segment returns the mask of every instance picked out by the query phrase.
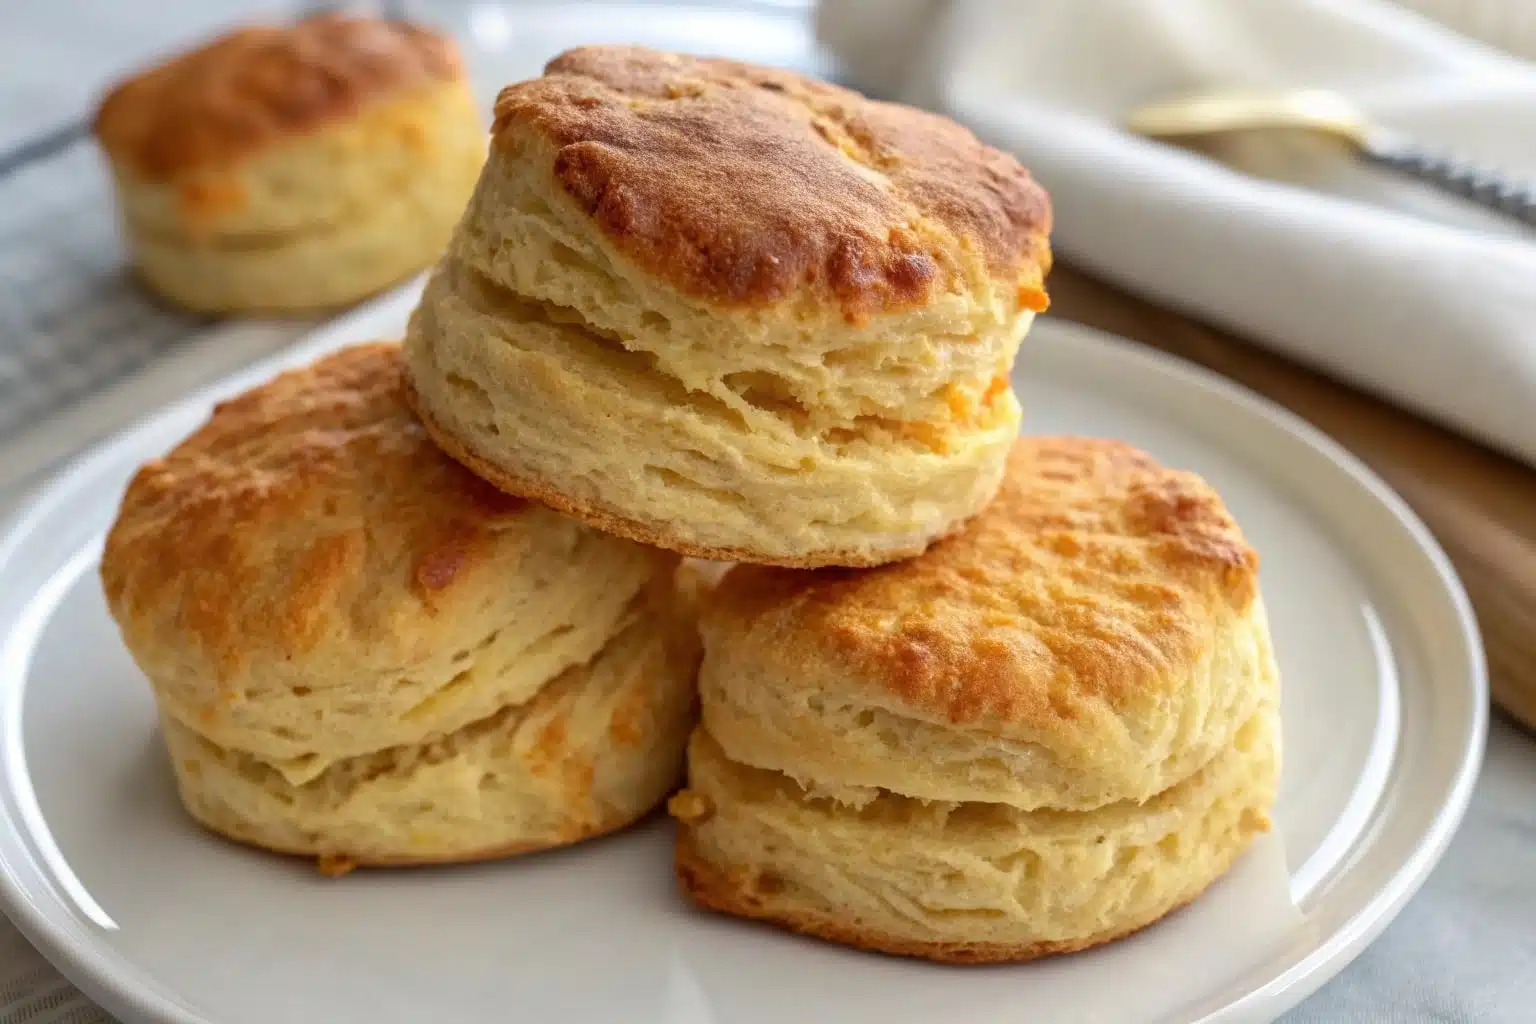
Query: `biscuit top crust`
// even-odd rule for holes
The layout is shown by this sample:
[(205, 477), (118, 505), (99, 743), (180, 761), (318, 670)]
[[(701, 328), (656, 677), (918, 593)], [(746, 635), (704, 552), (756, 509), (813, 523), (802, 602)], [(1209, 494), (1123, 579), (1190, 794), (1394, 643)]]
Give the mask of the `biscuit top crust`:
[(488, 587), (502, 588), (554, 515), (495, 490), (436, 450), (403, 401), (403, 360), (394, 344), (371, 344), (345, 349), (218, 405), (207, 423), (164, 457), (148, 463), (133, 477), (106, 542), (101, 571), (109, 606), (130, 639), (185, 648), (221, 676), (237, 674), (250, 656), (286, 660), (307, 657), (323, 647), (412, 656), (411, 645), (425, 641), (428, 621), (450, 636), (459, 621), (477, 618)]
[(936, 291), (968, 291), (1001, 284), (1010, 303), (1043, 310), (1051, 210), (1046, 194), (1014, 157), (985, 146), (966, 129), (945, 118), (907, 107), (870, 100), (854, 92), (788, 72), (727, 60), (684, 56), (633, 47), (599, 46), (571, 50), (550, 61), (543, 77), (504, 88), (498, 99), (493, 137), (502, 158), (542, 162), (562, 190), (624, 257), (693, 298), (724, 306), (768, 305), (797, 295), (837, 303), (850, 318), (923, 303)]
[(1123, 443), (1079, 438), (1021, 438), (1010, 456), (1007, 477), (996, 500), (962, 531), (915, 559), (871, 570), (788, 571), (746, 566), (733, 568), (704, 611), (706, 644), (750, 643), (765, 650), (798, 651), (794, 659), (877, 697), (879, 703), (924, 719), (982, 726), (1022, 724), (1042, 733), (1096, 718), (1095, 709), (1153, 705), (1186, 685), (1209, 654), (1256, 607), (1258, 560), (1216, 493), (1195, 474), (1163, 468), (1149, 456)]
[(284, 26), (253, 26), (239, 29), (115, 86), (100, 104), (93, 131), (116, 165), (147, 181), (166, 181), (183, 172), (226, 166), (263, 147), (357, 114), (363, 107), (396, 94), (463, 78), (460, 60), (451, 40), (408, 22), (325, 14)]

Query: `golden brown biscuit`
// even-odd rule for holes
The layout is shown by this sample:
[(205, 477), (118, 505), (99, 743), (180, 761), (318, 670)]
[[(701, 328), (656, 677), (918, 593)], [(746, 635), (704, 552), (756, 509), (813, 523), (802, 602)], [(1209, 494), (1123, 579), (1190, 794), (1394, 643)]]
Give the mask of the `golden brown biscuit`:
[[(604, 798), (604, 814), (580, 812), (595, 828), (612, 826), (664, 792), (654, 781), (675, 769), (693, 693), (691, 661), (673, 626), (686, 600), (673, 587), (676, 557), (592, 531), (543, 507), (499, 493), (437, 451), (405, 405), (399, 346), (378, 343), (341, 351), (218, 406), (208, 423), (164, 458), (145, 465), (129, 486), (103, 555), (102, 576), (110, 610), (155, 691), (187, 804), (200, 819), (241, 839), (367, 861), (452, 859), (492, 848), (560, 841), (544, 827), (564, 803), (572, 816), (590, 804), (594, 776), (560, 774), (534, 787), (527, 766), (501, 765), (558, 679), (569, 696), (550, 713), (565, 732), (548, 756), (611, 775), (605, 794), (632, 776), (637, 788), (630, 803)], [(462, 784), (471, 765), (485, 777), (484, 800), (502, 799), (506, 814), (398, 848), (389, 845), (410, 835), (405, 821), (380, 819), (391, 808), (429, 821), (434, 813), (462, 816)], [(636, 700), (668, 726), (634, 747), (605, 746), (593, 738)], [(337, 799), (336, 780), (382, 757), (405, 768), (366, 792)], [(464, 750), (450, 778), (432, 753), (486, 732), (493, 720), (508, 739)], [(190, 770), (182, 754), (197, 745), (220, 753)], [(406, 787), (416, 795), (415, 812), (390, 800)], [(539, 806), (541, 818), (509, 809), (516, 800)], [(438, 785), (441, 808), (426, 807)]]
[(1020, 959), (1092, 945), (1140, 928), (1187, 901), (1218, 876), (1266, 823), (1278, 772), (1278, 679), (1257, 582), (1257, 558), (1214, 492), (1195, 475), (1171, 470), (1125, 444), (1077, 438), (1020, 438), (997, 499), (960, 532), (910, 561), (869, 570), (792, 571), (738, 565), (712, 593), (702, 613), (701, 725), (691, 747), (689, 788), (672, 805), (684, 826), (678, 857), (683, 884), (703, 904), (876, 949), (957, 961)]
[(94, 128), (113, 171), (127, 239), (146, 282), (171, 301), (202, 312), (301, 311), (351, 302), (417, 272), (438, 257), (462, 209), (485, 155), (485, 134), (452, 42), (409, 23), (321, 14), (290, 26), (240, 29), (116, 86), (98, 108)]
[(536, 498), (621, 535), (702, 557), (800, 566), (875, 564), (917, 553), (982, 507), (994, 492), (1020, 416), (1008, 379), (1014, 355), (1034, 313), (1044, 308), (1049, 201), (1021, 166), (949, 121), (780, 71), (624, 47), (574, 49), (551, 62), (544, 77), (507, 88), (498, 100), (492, 154), (468, 210), (412, 321), (406, 344), (416, 408), (445, 450), (503, 489)]

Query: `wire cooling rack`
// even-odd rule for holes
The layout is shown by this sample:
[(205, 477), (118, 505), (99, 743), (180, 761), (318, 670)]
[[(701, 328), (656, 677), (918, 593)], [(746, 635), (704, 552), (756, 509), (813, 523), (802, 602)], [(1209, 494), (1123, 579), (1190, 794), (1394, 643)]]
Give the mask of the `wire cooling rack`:
[(116, 229), (109, 185), (93, 147), (75, 144), (0, 176), (0, 448), (39, 419), (131, 374), (207, 326), (207, 321), (155, 305), (128, 275)]
[[(87, 143), (84, 113), (20, 140), (7, 137), (0, 158), (0, 453), (27, 428), (149, 365), (210, 325), (208, 320), (161, 307), (131, 280), (117, 232), (110, 182), (95, 147)], [(297, 15), (337, 6), (369, 7), (390, 15), (402, 14), (399, 0), (362, 6), (322, 2), (289, 4), (280, 0), (221, 0), (200, 14), (179, 3), (158, 14), (137, 9), (127, 24), (141, 48), (168, 44), (207, 22), (273, 15), (285, 9)], [(58, 55), (59, 24), (41, 6), (7, 27), (36, 43), (45, 62)], [(71, 34), (66, 51), (88, 60), (113, 52), (111, 33)], [(0, 107), (0, 115), (27, 123), (25, 96), (10, 95)], [(48, 77), (34, 68), (31, 78)]]

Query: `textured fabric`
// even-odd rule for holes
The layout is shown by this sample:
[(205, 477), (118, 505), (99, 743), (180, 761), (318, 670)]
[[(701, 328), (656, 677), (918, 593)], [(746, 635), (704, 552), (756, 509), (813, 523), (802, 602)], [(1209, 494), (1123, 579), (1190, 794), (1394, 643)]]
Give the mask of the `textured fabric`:
[(1463, 35), (1530, 61), (1536, 61), (1536, 5), (1526, 0), (1394, 0), (1397, 4), (1427, 17)]

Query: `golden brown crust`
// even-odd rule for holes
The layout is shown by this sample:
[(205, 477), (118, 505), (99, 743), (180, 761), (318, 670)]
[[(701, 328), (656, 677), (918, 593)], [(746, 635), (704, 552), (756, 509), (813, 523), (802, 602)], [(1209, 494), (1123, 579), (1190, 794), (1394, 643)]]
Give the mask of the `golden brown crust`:
[[(379, 594), (378, 616), (397, 615), (407, 601), (414, 613), (445, 614), (494, 553), (504, 556), (509, 532), (532, 506), (496, 490), (436, 450), (403, 401), (403, 365), (397, 344), (378, 343), (345, 349), (217, 406), (207, 423), (166, 456), (143, 465), (130, 483), (104, 550), (101, 572), (109, 604), (120, 621), (154, 621), (173, 608), (179, 636), (205, 656), (222, 676), (234, 675), (254, 649), (289, 658), (304, 655), (339, 629), (363, 630), (369, 623), (339, 620), (348, 606), (401, 580), (400, 594)], [(370, 624), (393, 633), (388, 621)]]
[(682, 891), (700, 907), (724, 914), (775, 924), (804, 935), (863, 950), (957, 965), (970, 965), (1023, 962), (1049, 956), (1076, 952), (1119, 940), (1149, 926), (1192, 902), (1200, 893), (1188, 893), (1167, 909), (1150, 919), (1079, 939), (1018, 945), (982, 942), (968, 943), (924, 943), (876, 932), (830, 918), (777, 911), (755, 892), (733, 885), (725, 875), (697, 854), (686, 827), (679, 830), (675, 851), (676, 874)]
[(288, 26), (255, 26), (239, 29), (119, 84), (103, 99), (94, 120), (94, 132), (113, 161), (143, 180), (168, 180), (182, 172), (227, 164), (266, 145), (356, 114), (363, 106), (402, 92), (462, 78), (462, 66), (451, 40), (408, 22), (323, 13)]
[(921, 302), (966, 274), (961, 264), (979, 254), (991, 274), (1009, 284), (1019, 305), (1043, 310), (1050, 211), (1048, 197), (1013, 157), (985, 146), (966, 129), (944, 118), (899, 105), (875, 102), (848, 90), (782, 71), (725, 60), (680, 56), (633, 47), (602, 46), (573, 49), (550, 61), (544, 77), (506, 87), (496, 103), (495, 140), (506, 151), (519, 154), (531, 137), (554, 156), (550, 170), (559, 185), (626, 257), (695, 298), (727, 306), (762, 305), (805, 291), (830, 295), (850, 318)]
[[(831, 566), (873, 567), (921, 554), (932, 542), (877, 549), (834, 550), (800, 558), (782, 558), (743, 548), (726, 548), (695, 544), (572, 498), (553, 488), (509, 472), (478, 456), (455, 436), (438, 425), (407, 382), (406, 397), (431, 438), (443, 452), (504, 493), (535, 501), (608, 534), (690, 557), (720, 562), (742, 563), (792, 569), (815, 569)], [(965, 528), (963, 521), (952, 526), (951, 534)]]
[(1023, 438), (1016, 443), (998, 497), (960, 532), (915, 559), (874, 569), (795, 573), (753, 565), (732, 569), (705, 610), (705, 632), (756, 645), (752, 650), (813, 650), (918, 715), (958, 723), (1032, 723), (1043, 733), (1080, 723), (1090, 706), (1122, 707), (1185, 684), (1209, 646), (1212, 626), (1249, 613), (1258, 598), (1258, 559), (1216, 493), (1195, 474), (1167, 469), (1129, 445), (1094, 438)]

